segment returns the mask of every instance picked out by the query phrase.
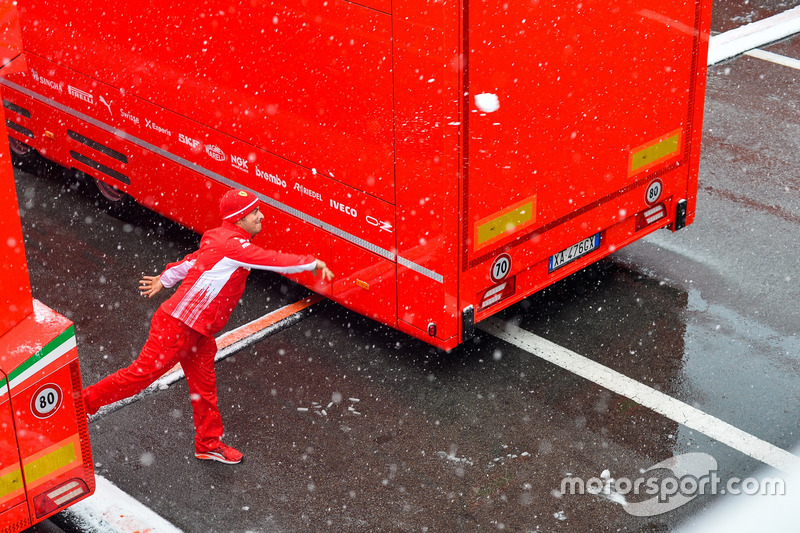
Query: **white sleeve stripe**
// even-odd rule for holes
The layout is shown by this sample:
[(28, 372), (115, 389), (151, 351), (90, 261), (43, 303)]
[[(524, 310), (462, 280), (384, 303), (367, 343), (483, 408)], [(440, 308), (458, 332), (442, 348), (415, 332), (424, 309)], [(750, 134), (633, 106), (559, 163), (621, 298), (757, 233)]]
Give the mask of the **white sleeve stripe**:
[(185, 278), (188, 273), (195, 264), (195, 260), (182, 262), (166, 271), (161, 276), (161, 281), (165, 288), (170, 288), (177, 282)]
[(271, 266), (252, 264), (228, 258), (225, 258), (230, 262), (238, 266), (248, 268), (262, 270), (272, 271), (280, 273), (289, 274), (313, 270), (316, 266), (316, 260), (306, 264), (299, 265), (277, 266), (278, 265)]

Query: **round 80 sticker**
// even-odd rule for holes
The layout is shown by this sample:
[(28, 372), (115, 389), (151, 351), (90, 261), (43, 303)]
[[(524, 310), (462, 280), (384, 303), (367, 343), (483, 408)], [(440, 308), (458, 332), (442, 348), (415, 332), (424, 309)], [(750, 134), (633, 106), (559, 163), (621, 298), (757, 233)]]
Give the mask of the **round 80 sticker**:
[(649, 185), (646, 191), (645, 200), (648, 205), (651, 205), (658, 201), (663, 191), (663, 182), (659, 179), (654, 179)]
[(53, 415), (61, 405), (63, 397), (61, 389), (58, 385), (52, 383), (41, 386), (34, 395), (32, 399), (31, 408), (34, 415), (38, 418), (42, 419), (47, 418)]

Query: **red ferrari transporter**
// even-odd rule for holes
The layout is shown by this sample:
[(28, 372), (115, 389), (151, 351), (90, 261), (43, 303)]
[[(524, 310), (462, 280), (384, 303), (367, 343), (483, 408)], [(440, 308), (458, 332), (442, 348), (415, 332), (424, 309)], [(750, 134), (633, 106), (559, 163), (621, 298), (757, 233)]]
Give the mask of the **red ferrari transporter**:
[(292, 252), (310, 252), (328, 262), (339, 275), (333, 284), (318, 283), (308, 274), (296, 280), (350, 308), (447, 350), (472, 336), (475, 323), (659, 228), (680, 229), (694, 219), (711, 0), (613, 0), (494, 2), (439, 0), (306, 0), (302, 2), (190, 1), (173, 2), (18, 0), (28, 71), (4, 81), (8, 131), (18, 151), (34, 148), (48, 158), (92, 176), (112, 200), (126, 196), (199, 232), (218, 223), (216, 201), (230, 187), (246, 188), (261, 196), (269, 230), (259, 244)]
[[(11, 533), (22, 530), (90, 495), (95, 485), (87, 423), (81, 395), (81, 382), (74, 328), (71, 322), (32, 298), (8, 145), (4, 137), (0, 145), (0, 432), (0, 533)], [(13, 19), (0, 4), (0, 68), (5, 64), (9, 49), (14, 49)], [(1, 69), (0, 75), (7, 75), (8, 69)]]

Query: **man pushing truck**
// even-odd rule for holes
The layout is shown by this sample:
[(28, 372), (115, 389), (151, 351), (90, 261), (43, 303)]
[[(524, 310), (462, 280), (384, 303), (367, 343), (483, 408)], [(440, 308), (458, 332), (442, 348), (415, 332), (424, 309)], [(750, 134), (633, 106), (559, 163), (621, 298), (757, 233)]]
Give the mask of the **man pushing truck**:
[(234, 464), (241, 462), (244, 454), (222, 442), (223, 426), (218, 406), (214, 359), (217, 349), (214, 337), (226, 324), (244, 291), (246, 279), (251, 268), (289, 274), (306, 271), (321, 272), (323, 280), (329, 281), (334, 277), (325, 262), (308, 255), (287, 254), (264, 249), (251, 243), (251, 239), (262, 230), (263, 215), (260, 211), (258, 197), (244, 190), (230, 190), (220, 200), (222, 225), (203, 234), (199, 249), (178, 262), (169, 264), (160, 275), (142, 277), (139, 289), (142, 295), (151, 298), (163, 289), (182, 282), (177, 291), (159, 307), (152, 320), (149, 337), (139, 356), (134, 362), (86, 389), (83, 394), (87, 412), (93, 415), (101, 407), (138, 393), (178, 363), (183, 367), (189, 389), (196, 433), (195, 456), (199, 459)]

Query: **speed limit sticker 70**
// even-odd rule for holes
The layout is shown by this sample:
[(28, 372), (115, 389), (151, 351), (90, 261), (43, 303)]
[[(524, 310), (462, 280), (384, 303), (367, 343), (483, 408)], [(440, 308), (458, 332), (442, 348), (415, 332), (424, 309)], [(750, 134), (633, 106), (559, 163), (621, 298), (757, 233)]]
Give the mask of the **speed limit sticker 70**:
[(511, 258), (509, 254), (504, 253), (497, 257), (493, 262), (491, 266), (490, 275), (491, 281), (494, 283), (498, 283), (507, 277), (511, 270), (512, 262)]
[(41, 386), (34, 395), (31, 401), (31, 409), (35, 417), (42, 419), (47, 418), (56, 413), (62, 402), (63, 398), (63, 394), (59, 386), (51, 383)]

